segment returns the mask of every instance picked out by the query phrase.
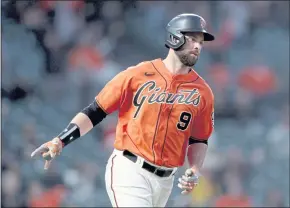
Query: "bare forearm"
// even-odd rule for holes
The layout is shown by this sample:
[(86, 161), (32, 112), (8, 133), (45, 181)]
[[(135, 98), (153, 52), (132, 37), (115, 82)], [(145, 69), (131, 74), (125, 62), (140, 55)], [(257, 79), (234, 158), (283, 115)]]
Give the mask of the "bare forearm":
[(207, 149), (207, 144), (201, 143), (194, 143), (196, 144), (191, 144), (188, 148), (188, 150), (187, 155), (189, 164), (191, 168), (197, 168), (199, 170), (201, 169), (206, 155)]
[(187, 153), (187, 156), (190, 167), (186, 170), (184, 175), (180, 178), (178, 180), (179, 182), (177, 186), (183, 190), (181, 193), (183, 194), (187, 194), (192, 191), (193, 187), (197, 185), (200, 174), (200, 170), (202, 167), (205, 157), (207, 149), (207, 141), (201, 140), (197, 140), (193, 138), (189, 138), (189, 145)]
[(65, 146), (82, 136), (83, 136), (87, 133), (96, 125), (100, 122), (106, 117), (106, 113), (100, 108), (96, 102), (97, 101), (95, 101), (85, 108), (74, 117), (69, 124), (66, 129), (57, 136), (62, 142), (63, 146)]
[(74, 117), (70, 123), (76, 124), (79, 128), (80, 134), (80, 136), (83, 136), (90, 131), (93, 127), (93, 125), (89, 117), (85, 114), (81, 112), (79, 113)]

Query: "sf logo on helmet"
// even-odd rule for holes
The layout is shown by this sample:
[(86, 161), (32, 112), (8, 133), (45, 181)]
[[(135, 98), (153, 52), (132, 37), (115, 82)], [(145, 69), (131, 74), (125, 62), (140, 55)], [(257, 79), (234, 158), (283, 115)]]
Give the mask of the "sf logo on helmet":
[(201, 17), (200, 22), (202, 28), (203, 30), (206, 26), (206, 24), (205, 19), (204, 21)]

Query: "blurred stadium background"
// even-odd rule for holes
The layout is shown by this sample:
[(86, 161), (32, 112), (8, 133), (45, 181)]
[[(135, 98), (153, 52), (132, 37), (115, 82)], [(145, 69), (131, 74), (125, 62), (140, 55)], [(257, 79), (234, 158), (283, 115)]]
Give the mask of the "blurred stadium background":
[(217, 36), (217, 40), (210, 44), (206, 44), (196, 68), (212, 87), (216, 98), (215, 132), (210, 140), (208, 153), (200, 185), (188, 196), (181, 196), (176, 185), (167, 206), (194, 206), (268, 206), (277, 207), (289, 205), (289, 1), (154, 1), (24, 1), (2, 0), (1, 16), (2, 20), (2, 78), (1, 83), (2, 105), (2, 203), (2, 207), (48, 207), (81, 206), (85, 207), (110, 206), (109, 200), (106, 194), (104, 179), (105, 164), (112, 150), (117, 113), (108, 117), (90, 133), (70, 145), (54, 163), (48, 172), (43, 171), (44, 162), (39, 159), (30, 160), (30, 155), (34, 148), (56, 136), (68, 123), (77, 112), (90, 103), (106, 82), (119, 72), (142, 61), (166, 56), (167, 50), (164, 46), (165, 28), (167, 22), (177, 14), (189, 12), (197, 13), (206, 19), (209, 30)]

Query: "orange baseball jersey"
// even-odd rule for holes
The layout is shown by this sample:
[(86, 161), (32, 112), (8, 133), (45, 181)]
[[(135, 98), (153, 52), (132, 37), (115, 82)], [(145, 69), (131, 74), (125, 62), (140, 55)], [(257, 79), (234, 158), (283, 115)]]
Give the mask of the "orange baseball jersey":
[(168, 70), (161, 59), (156, 59), (152, 61), (142, 62), (119, 73), (109, 82), (106, 85), (96, 97), (96, 101), (101, 108), (108, 114), (119, 109), (119, 115), (114, 146), (117, 150), (128, 150), (156, 165), (168, 167), (177, 167), (183, 165), (188, 144), (190, 137), (201, 140), (207, 140), (210, 136), (213, 130), (214, 97), (210, 88), (202, 78), (192, 69), (188, 74), (173, 75)]

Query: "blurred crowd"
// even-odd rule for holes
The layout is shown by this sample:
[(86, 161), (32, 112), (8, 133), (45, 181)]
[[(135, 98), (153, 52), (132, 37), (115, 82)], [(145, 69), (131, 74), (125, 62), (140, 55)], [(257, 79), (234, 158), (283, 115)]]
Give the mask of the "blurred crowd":
[[(106, 194), (104, 179), (105, 165), (113, 147), (117, 117), (117, 113), (110, 115), (91, 132), (65, 149), (61, 157), (57, 158), (49, 171), (43, 171), (44, 162), (39, 159), (31, 159), (30, 155), (34, 148), (56, 136), (69, 122), (74, 115), (90, 103), (106, 82), (119, 72), (142, 61), (165, 57), (167, 50), (164, 45), (166, 22), (179, 13), (196, 13), (206, 18), (208, 30), (217, 36), (217, 40), (205, 45), (195, 69), (211, 86), (215, 95), (215, 131), (210, 139), (209, 148), (200, 183), (190, 196), (182, 196), (176, 185), (167, 206), (198, 206), (229, 207), (240, 206), (244, 207), (265, 206), (278, 207), (289, 206), (289, 1), (101, 1), (86, 0), (74, 1), (25, 1), (7, 0), (1, 2), (2, 36), (2, 77), (1, 81), (2, 109), (2, 207), (17, 207), (110, 206), (109, 200)], [(183, 172), (183, 166), (177, 175)]]

